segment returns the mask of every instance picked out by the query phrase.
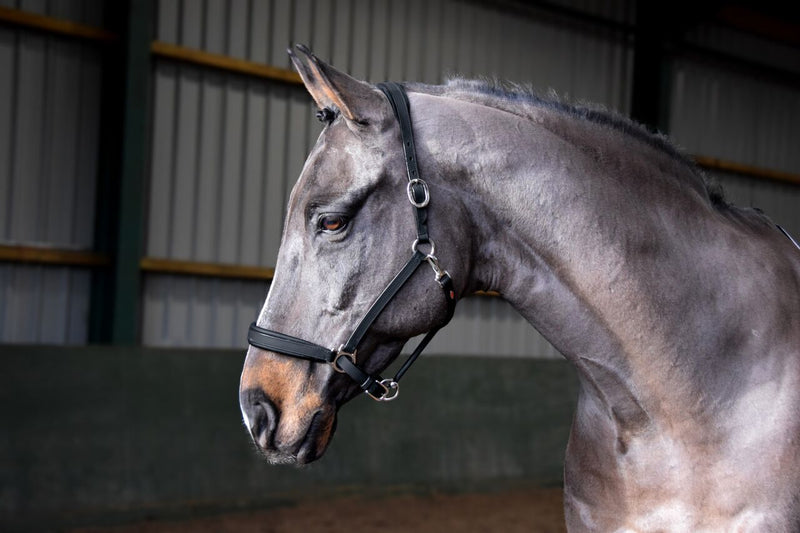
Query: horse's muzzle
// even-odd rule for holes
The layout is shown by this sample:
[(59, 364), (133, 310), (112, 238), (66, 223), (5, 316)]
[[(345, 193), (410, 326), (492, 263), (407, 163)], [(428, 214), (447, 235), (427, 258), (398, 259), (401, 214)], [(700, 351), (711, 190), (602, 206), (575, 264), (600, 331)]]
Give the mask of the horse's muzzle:
[(282, 420), (282, 413), (261, 389), (249, 389), (240, 392), (240, 405), (244, 421), (258, 450), (273, 464), (303, 464), (311, 462), (321, 457), (329, 442), (335, 425), (335, 414), (330, 409), (319, 409), (301, 418), (309, 421), (295, 424), (293, 420)]

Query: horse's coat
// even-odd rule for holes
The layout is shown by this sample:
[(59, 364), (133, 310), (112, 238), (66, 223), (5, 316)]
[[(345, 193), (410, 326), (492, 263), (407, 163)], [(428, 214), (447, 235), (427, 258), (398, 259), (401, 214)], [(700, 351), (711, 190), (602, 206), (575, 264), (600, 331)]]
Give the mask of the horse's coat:
[[(569, 531), (796, 531), (800, 526), (800, 251), (760, 212), (728, 206), (706, 184), (698, 170), (663, 140), (618, 117), (482, 85), (459, 82), (446, 86), (408, 85), (421, 173), (431, 189), (429, 224), (439, 257), (453, 277), (459, 295), (486, 289), (499, 292), (578, 369), (581, 389), (565, 462), (565, 510)], [(275, 278), (257, 324), (323, 345), (336, 347), (405, 259), (415, 230), (405, 197), (405, 172), (398, 130), (388, 103), (373, 86), (352, 79), (301, 50), (293, 59), (318, 107), (337, 111), (313, 148), (291, 197)], [(240, 399), (246, 423), (259, 447), (274, 462), (305, 462), (319, 458), (330, 440), (337, 409), (358, 390), (329, 367), (250, 348), (242, 375)], [(401, 349), (402, 342), (440, 322), (446, 310), (441, 296), (426, 280), (414, 279), (385, 311), (358, 352), (359, 362), (371, 373), (385, 368)], [(346, 226), (333, 232), (321, 229), (320, 220), (332, 213), (346, 218)]]

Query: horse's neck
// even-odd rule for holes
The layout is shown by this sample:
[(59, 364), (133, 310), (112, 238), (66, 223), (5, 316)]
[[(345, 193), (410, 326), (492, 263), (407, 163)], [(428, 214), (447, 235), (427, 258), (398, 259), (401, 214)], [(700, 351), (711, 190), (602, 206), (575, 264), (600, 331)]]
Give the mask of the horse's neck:
[[(479, 263), (498, 267), (489, 277), (488, 289), (497, 291), (507, 300), (577, 367), (589, 397), (594, 397), (623, 424), (636, 427), (649, 420), (640, 395), (647, 392), (637, 385), (637, 373), (661, 361), (672, 365), (676, 354), (673, 333), (666, 323), (678, 315), (693, 290), (712, 282), (704, 272), (686, 272), (681, 262), (680, 238), (672, 231), (682, 232), (685, 228), (664, 228), (659, 223), (672, 215), (669, 208), (647, 203), (658, 193), (627, 188), (614, 174), (612, 164), (605, 168), (591, 155), (564, 145), (560, 139), (549, 139), (551, 151), (541, 145), (534, 153), (559, 154), (537, 168), (530, 168), (514, 178), (519, 187), (505, 190), (494, 210), (505, 215), (495, 227), (507, 227), (505, 234), (490, 237), (489, 257)], [(689, 334), (682, 337), (686, 343), (700, 342)]]
[[(463, 200), (471, 214), (478, 256), (474, 261), (473, 288), (498, 291), (562, 353), (577, 367), (588, 395), (604, 405), (621, 424), (636, 427), (645, 422), (656, 402), (659, 409), (679, 412), (710, 383), (702, 383), (713, 367), (730, 332), (714, 321), (722, 303), (712, 297), (725, 282), (720, 275), (725, 262), (718, 257), (704, 257), (704, 244), (719, 239), (719, 224), (704, 187), (685, 163), (647, 144), (592, 124), (580, 124), (572, 117), (544, 116), (540, 121), (461, 102), (438, 115), (432, 105), (428, 125), (445, 124), (426, 145), (445, 168), (461, 168)], [(647, 397), (660, 399), (643, 407)], [(698, 368), (698, 353), (706, 367)]]
[[(778, 258), (790, 245), (763, 221), (734, 210), (717, 210), (686, 164), (639, 141), (619, 135), (627, 150), (591, 126), (570, 128), (553, 117), (540, 122), (500, 112), (484, 112), (473, 105), (425, 113), (423, 147), (439, 165), (438, 171), (456, 183), (451, 192), (459, 195), (471, 220), (446, 220), (466, 229), (471, 241), (460, 248), (476, 250), (469, 288), (497, 290), (577, 368), (582, 386), (565, 462), (565, 502), (574, 522), (588, 509), (592, 529), (617, 530), (626, 520), (652, 516), (652, 502), (677, 501), (692, 511), (699, 529), (729, 529), (705, 520), (705, 513), (726, 518), (731, 509), (745, 508), (770, 486), (781, 505), (795, 497), (800, 472), (796, 439), (800, 406), (800, 332), (796, 291), (800, 283), (800, 268)], [(733, 500), (729, 486), (744, 487)], [(594, 145), (585, 137), (593, 133), (601, 135)]]

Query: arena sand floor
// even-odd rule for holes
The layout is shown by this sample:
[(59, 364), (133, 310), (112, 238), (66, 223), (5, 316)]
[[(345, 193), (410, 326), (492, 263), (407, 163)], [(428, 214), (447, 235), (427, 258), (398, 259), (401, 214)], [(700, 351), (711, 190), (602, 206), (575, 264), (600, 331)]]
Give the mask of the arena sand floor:
[(479, 494), (409, 494), (375, 497), (346, 497), (261, 510), (221, 514), (180, 520), (154, 520), (111, 527), (71, 529), (69, 533), (229, 533), (331, 533), (349, 531), (392, 533), (437, 533), (441, 532), (488, 533), (498, 532), (509, 533), (561, 533), (566, 531), (563, 516), (561, 489), (521, 489)]

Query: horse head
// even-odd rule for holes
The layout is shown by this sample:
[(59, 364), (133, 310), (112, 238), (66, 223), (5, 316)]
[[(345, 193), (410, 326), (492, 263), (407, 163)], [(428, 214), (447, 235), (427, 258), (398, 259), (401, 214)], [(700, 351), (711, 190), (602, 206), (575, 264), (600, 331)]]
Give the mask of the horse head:
[[(303, 348), (308, 342), (324, 353), (336, 354), (336, 348), (346, 343), (366, 313), (377, 313), (355, 350), (346, 354), (351, 367), (370, 375), (383, 371), (398, 355), (407, 339), (444, 324), (451, 312), (430, 268), (415, 269), (384, 309), (374, 310), (373, 304), (412, 254), (411, 248), (419, 227), (407, 194), (411, 195), (401, 131), (388, 98), (376, 87), (351, 77), (322, 62), (303, 46), (289, 52), (305, 86), (319, 108), (318, 117), (326, 124), (307, 160), (290, 197), (275, 273), (268, 295), (254, 328), (292, 341)], [(240, 404), (244, 420), (257, 446), (272, 463), (305, 463), (319, 458), (331, 440), (339, 407), (360, 392), (359, 384), (342, 372), (342, 362), (293, 357), (279, 350), (254, 347), (251, 340), (240, 382)], [(432, 234), (459, 221), (455, 196), (440, 184), (430, 184), (423, 194), (432, 198), (429, 222)], [(464, 244), (442, 238), (442, 248), (436, 251), (439, 261), (447, 266), (455, 280), (461, 277), (466, 265), (453, 251)], [(414, 254), (433, 264), (432, 240), (415, 246)], [(423, 157), (419, 167), (433, 175), (432, 161)]]

